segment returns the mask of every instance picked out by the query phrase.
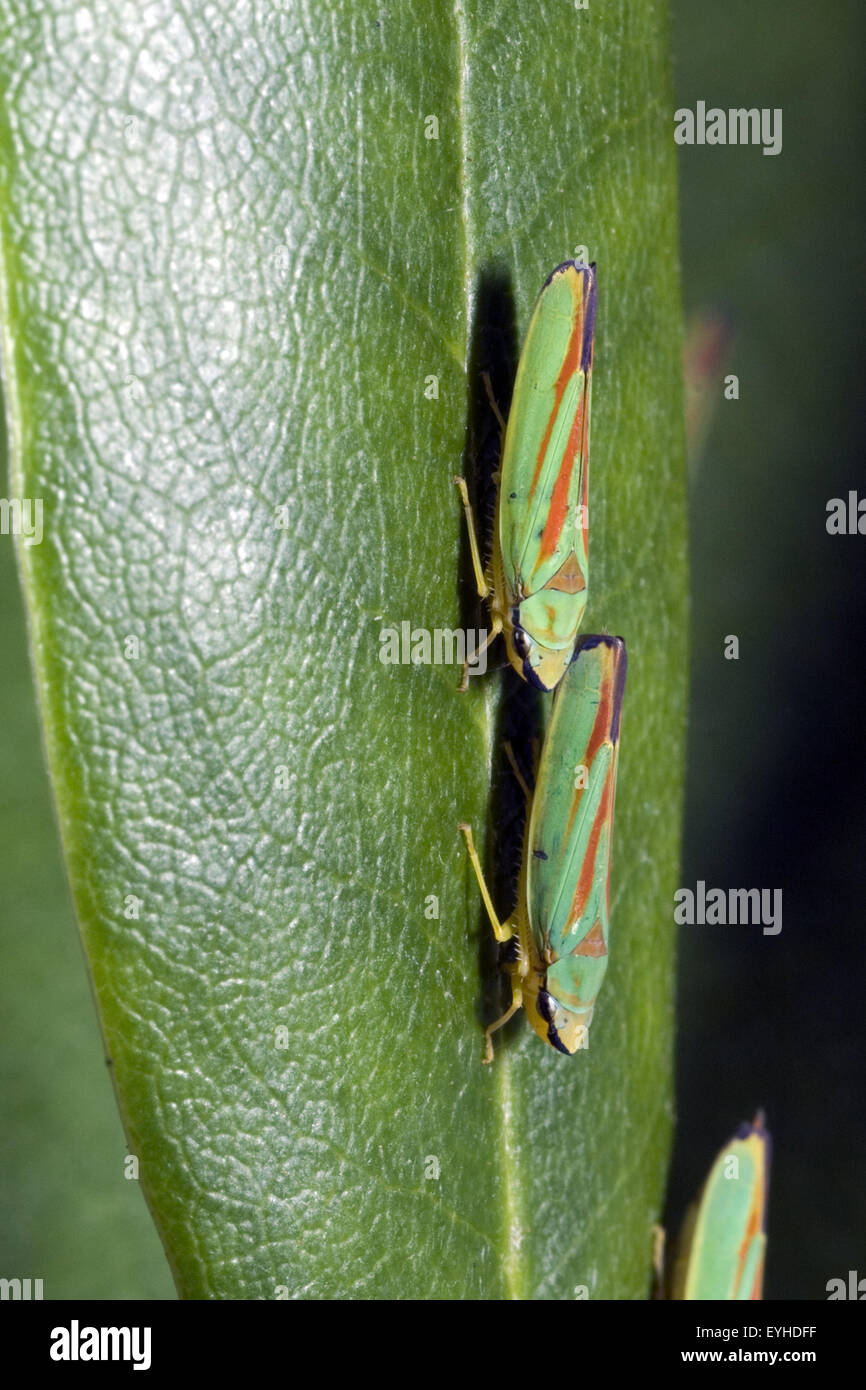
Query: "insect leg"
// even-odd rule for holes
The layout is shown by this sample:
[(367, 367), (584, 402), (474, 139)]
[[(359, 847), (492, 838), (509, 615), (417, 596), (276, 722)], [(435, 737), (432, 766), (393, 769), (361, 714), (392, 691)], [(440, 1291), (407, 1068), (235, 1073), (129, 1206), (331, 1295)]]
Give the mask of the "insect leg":
[(528, 785), (521, 772), (516, 760), (511, 742), (507, 740), (503, 745), (505, 753), (515, 777), (525, 796), (528, 804), (532, 799), (532, 793)]
[(460, 493), (466, 519), (473, 567), (479, 596), (483, 599), (487, 599), (491, 592), (481, 561), (473, 512), (464, 478), (456, 475), (452, 480)]
[(490, 376), (487, 372), (482, 372), (482, 379), (485, 387), (485, 391), (490, 405), (501, 430), (504, 436), (506, 426), (506, 422), (501, 412), (495, 397)]
[(471, 827), (466, 823), (462, 823), (458, 826), (465, 838), (470, 859), (495, 937), (499, 942), (503, 943), (512, 939), (514, 933), (510, 923), (501, 923), (497, 914), (485, 880), (482, 867), (475, 847)]
[(493, 1061), (492, 1033), (505, 1025), (522, 1006), (523, 1002), (521, 989), (519, 985), (512, 984), (512, 1000), (510, 1006), (501, 1017), (485, 1029), (485, 1037), (486, 1041), (485, 1052), (482, 1062), (487, 1065)]
[(477, 665), (479, 659), (502, 630), (502, 619), (495, 613), (491, 621), (491, 627), (484, 639), (475, 652), (472, 663), (468, 660), (464, 661), (463, 676), (457, 690), (464, 694), (468, 687), (470, 665)]

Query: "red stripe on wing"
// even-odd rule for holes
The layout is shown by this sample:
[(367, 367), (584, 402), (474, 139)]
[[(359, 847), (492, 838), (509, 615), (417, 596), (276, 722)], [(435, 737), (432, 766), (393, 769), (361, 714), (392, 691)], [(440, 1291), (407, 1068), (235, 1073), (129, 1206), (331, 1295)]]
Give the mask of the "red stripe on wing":
[[(585, 395), (580, 403), (571, 429), (562, 464), (554, 488), (547, 520), (541, 542), (541, 559), (548, 558), (555, 551), (567, 514), (567, 500), (574, 463), (582, 437), (585, 412)], [(584, 350), (586, 297), (585, 293), (575, 311), (574, 322), (566, 353), (554, 389), (554, 401), (539, 449), (529, 495), (532, 501), (538, 485), (553, 429), (566, 388), (581, 362)], [(592, 348), (590, 348), (590, 371)]]

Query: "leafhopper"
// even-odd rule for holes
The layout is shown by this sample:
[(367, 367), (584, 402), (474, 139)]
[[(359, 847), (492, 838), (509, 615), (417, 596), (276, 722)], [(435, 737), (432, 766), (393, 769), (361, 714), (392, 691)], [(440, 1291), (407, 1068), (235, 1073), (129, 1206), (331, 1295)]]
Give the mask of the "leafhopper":
[(497, 916), (468, 825), (461, 826), (494, 934), (500, 943), (513, 942), (512, 959), (503, 967), (511, 977), (512, 997), (508, 1010), (486, 1029), (485, 1063), (493, 1059), (492, 1035), (523, 1006), (537, 1035), (558, 1051), (570, 1054), (588, 1046), (588, 1031), (608, 960), (610, 863), (619, 735), (626, 670), (626, 646), (620, 637), (584, 636), (579, 642), (554, 699), (550, 724), (544, 743), (527, 818), (516, 910), (504, 924)]
[(510, 663), (525, 680), (547, 692), (559, 683), (568, 667), (587, 600), (588, 544), (588, 482), (591, 378), (597, 303), (596, 267), (569, 260), (555, 269), (547, 279), (534, 308), (517, 371), (512, 401), (504, 436), (498, 485), (490, 584), (482, 565), (474, 520), (464, 478), (455, 478), (466, 514), (474, 572), (479, 594), (490, 603), (491, 624), (484, 647), (502, 631)]
[(770, 1137), (764, 1126), (764, 1116), (760, 1111), (751, 1124), (744, 1124), (716, 1158), (697, 1201), (689, 1209), (681, 1233), (673, 1275), (671, 1297), (684, 1300), (761, 1300), (766, 1242), (765, 1224), (769, 1174)]

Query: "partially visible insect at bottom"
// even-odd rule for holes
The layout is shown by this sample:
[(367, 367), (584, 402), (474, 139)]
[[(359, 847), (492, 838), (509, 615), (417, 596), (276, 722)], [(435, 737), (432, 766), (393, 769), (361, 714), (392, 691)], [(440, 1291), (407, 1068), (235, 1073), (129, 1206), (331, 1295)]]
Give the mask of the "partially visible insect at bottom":
[(671, 1284), (671, 1298), (682, 1300), (715, 1300), (756, 1301), (762, 1298), (763, 1272), (766, 1247), (766, 1209), (769, 1179), (770, 1137), (765, 1127), (763, 1112), (759, 1111), (752, 1123), (743, 1125), (716, 1157), (699, 1196), (688, 1210), (679, 1240)]

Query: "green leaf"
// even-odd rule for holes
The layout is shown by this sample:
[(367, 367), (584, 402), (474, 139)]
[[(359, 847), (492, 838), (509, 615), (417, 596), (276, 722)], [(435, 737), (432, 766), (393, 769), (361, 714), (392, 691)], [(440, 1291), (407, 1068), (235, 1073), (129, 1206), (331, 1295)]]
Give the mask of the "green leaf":
[[(0, 1168), (0, 1222), (5, 1270), (43, 1281), (44, 1299), (165, 1298), (172, 1295), (172, 1281), (138, 1184), (123, 1179), (125, 1145), (106, 1071), (57, 841), (32, 694), (25, 630), (11, 544), (0, 537), (0, 648), (3, 654), (3, 678), (0, 684), (0, 843), (3, 847), (3, 911), (0, 915), (0, 1008), (6, 1041), (0, 1085)], [(0, 479), (4, 474), (2, 429), (0, 425)], [(5, 499), (11, 491), (0, 483)]]
[[(344, 1297), (638, 1297), (645, 1293), (670, 1134), (672, 896), (677, 874), (685, 675), (685, 563), (675, 176), (664, 5), (574, 8), (563, 0), (532, 7), (329, 4), (265, 8), (151, 6), (133, 37), (114, 3), (18, 18), (0, 50), (7, 99), (0, 136), (4, 377), (16, 492), (44, 500), (44, 541), (20, 548), (41, 710), (67, 865), (129, 1143), (182, 1296), (219, 1298)], [(542, 279), (582, 243), (599, 265), (600, 307), (593, 403), (591, 598), (585, 629), (622, 632), (630, 647), (613, 870), (613, 958), (586, 1055), (554, 1056), (521, 1021), (498, 1036), (495, 1065), (481, 1068), (482, 1026), (498, 1005), (491, 950), (456, 823), (465, 817), (483, 833), (499, 739), (497, 673), (457, 696), (455, 667), (382, 664), (379, 634), (385, 627), (454, 628), (472, 609), (454, 472), (476, 468), (478, 366), (511, 350), (484, 316), (492, 301), (523, 331)]]

